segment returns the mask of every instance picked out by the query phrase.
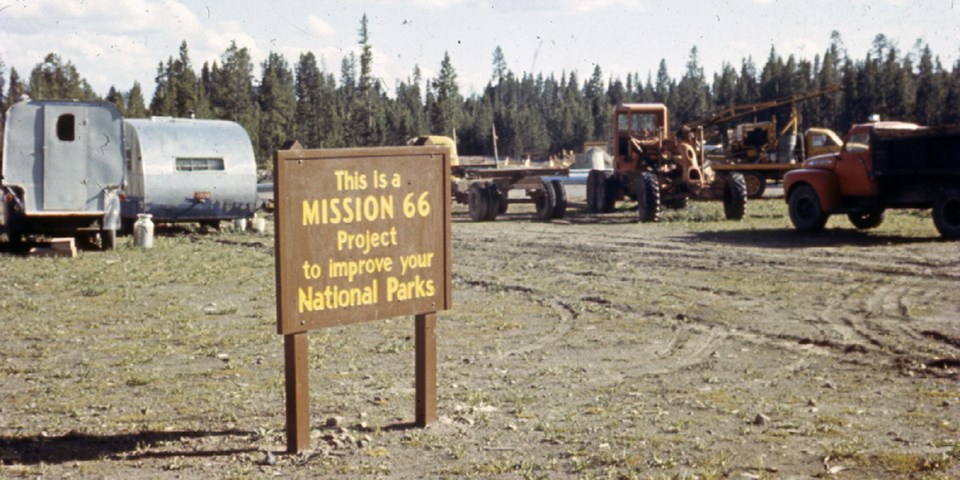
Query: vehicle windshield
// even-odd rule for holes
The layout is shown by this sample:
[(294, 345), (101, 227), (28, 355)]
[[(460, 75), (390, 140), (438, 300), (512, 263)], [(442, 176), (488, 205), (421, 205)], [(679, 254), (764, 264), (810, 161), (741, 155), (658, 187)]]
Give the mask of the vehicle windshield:
[(846, 147), (846, 152), (856, 152), (865, 151), (869, 149), (869, 133), (857, 133), (852, 135), (851, 135), (847, 142)]
[(621, 131), (653, 131), (658, 128), (657, 121), (657, 115), (653, 113), (631, 113), (627, 114), (620, 114), (618, 117), (618, 129)]

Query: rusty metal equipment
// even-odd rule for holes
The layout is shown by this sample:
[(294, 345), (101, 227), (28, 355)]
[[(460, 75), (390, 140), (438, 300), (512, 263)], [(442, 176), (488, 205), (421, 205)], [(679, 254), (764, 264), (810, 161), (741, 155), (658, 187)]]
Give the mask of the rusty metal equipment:
[(612, 211), (617, 201), (627, 197), (637, 201), (637, 210), (640, 221), (650, 222), (659, 220), (661, 207), (682, 209), (687, 205), (688, 199), (723, 200), (726, 219), (738, 220), (744, 216), (746, 197), (743, 175), (736, 172), (715, 172), (705, 161), (703, 146), (703, 130), (684, 127), (674, 136), (668, 133), (669, 115), (667, 106), (657, 103), (642, 104), (621, 104), (614, 109), (612, 120), (612, 143), (614, 162), (614, 171), (592, 170), (587, 179), (587, 209), (602, 213)]

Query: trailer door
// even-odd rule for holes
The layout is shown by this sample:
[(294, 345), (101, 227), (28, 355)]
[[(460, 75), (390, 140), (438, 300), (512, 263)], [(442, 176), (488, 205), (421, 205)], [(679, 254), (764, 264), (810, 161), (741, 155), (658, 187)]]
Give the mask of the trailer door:
[(66, 105), (43, 105), (43, 181), (42, 200), (38, 202), (44, 210), (82, 210), (87, 202), (86, 157), (88, 149), (88, 140), (85, 129), (87, 121), (84, 109)]

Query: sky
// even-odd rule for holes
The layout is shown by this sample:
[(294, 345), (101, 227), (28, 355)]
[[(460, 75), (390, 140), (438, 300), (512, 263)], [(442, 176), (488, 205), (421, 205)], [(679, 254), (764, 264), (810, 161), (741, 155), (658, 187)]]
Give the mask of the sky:
[(399, 80), (409, 80), (418, 65), (425, 80), (436, 76), (445, 53), (450, 55), (463, 95), (480, 92), (491, 77), (493, 52), (501, 46), (509, 69), (518, 75), (529, 73), (560, 76), (575, 71), (581, 81), (590, 77), (598, 64), (605, 78), (626, 79), (626, 74), (655, 75), (661, 59), (665, 59), (671, 78), (682, 77), (694, 46), (709, 81), (726, 61), (738, 69), (743, 58), (752, 57), (759, 72), (773, 48), (785, 59), (790, 55), (811, 60), (829, 47), (833, 30), (839, 31), (845, 50), (855, 59), (865, 58), (877, 34), (883, 33), (904, 55), (914, 52), (918, 40), (929, 45), (946, 69), (952, 68), (960, 55), (960, 0), (668, 0), (534, 0), (518, 1), (482, 0), (254, 0), (0, 0), (0, 60), (5, 63), (4, 77), (13, 66), (23, 79), (51, 51), (73, 63), (98, 94), (105, 95), (111, 85), (124, 92), (139, 80), (148, 99), (153, 93), (158, 62), (177, 56), (180, 43), (185, 40), (195, 72), (206, 62), (218, 62), (232, 41), (248, 49), (256, 64), (254, 79), (260, 77), (260, 64), (271, 51), (281, 53), (293, 69), (301, 54), (312, 50), (325, 70), (339, 76), (341, 60), (352, 52), (359, 56), (358, 33), (362, 16), (368, 15), (369, 42), (374, 52), (373, 73), (392, 94)]

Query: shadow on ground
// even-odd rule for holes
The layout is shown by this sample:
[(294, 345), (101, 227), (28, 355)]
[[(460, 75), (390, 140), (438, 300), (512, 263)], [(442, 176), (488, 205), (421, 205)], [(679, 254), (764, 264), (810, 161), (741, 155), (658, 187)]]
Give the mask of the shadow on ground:
[(700, 241), (730, 245), (749, 246), (763, 248), (809, 248), (847, 246), (862, 247), (869, 247), (887, 245), (919, 244), (943, 241), (940, 237), (908, 237), (896, 235), (887, 235), (876, 232), (866, 232), (847, 228), (845, 229), (829, 229), (816, 233), (801, 233), (791, 229), (769, 229), (761, 230), (753, 229), (692, 232), (693, 237)]
[(186, 439), (210, 437), (241, 437), (242, 443), (249, 443), (252, 432), (229, 430), (220, 432), (179, 431), (163, 432), (146, 431), (135, 433), (111, 435), (101, 435), (70, 432), (61, 436), (0, 436), (0, 460), (4, 465), (25, 464), (55, 464), (120, 457), (131, 459), (143, 458), (228, 456), (240, 453), (257, 451), (256, 448), (217, 450), (197, 450), (193, 448), (178, 450), (167, 445), (162, 452), (146, 450), (163, 444), (174, 444), (182, 442)]

